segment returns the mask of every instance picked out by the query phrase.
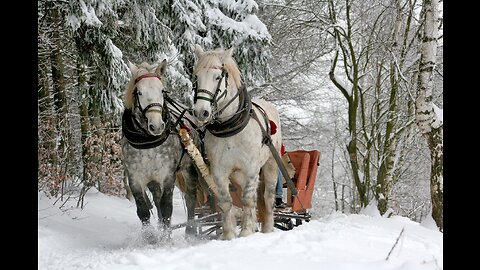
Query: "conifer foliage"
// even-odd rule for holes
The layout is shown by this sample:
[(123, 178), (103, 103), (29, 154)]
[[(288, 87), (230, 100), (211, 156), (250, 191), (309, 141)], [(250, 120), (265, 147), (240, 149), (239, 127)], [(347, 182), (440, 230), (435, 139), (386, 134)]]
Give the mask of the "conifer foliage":
[(123, 109), (122, 95), (130, 75), (127, 62), (139, 63), (143, 62), (158, 63), (164, 59), (169, 61), (167, 72), (167, 87), (177, 100), (187, 105), (192, 101), (192, 71), (194, 63), (193, 48), (196, 43), (206, 48), (234, 47), (234, 55), (243, 74), (245, 83), (253, 86), (262, 82), (270, 75), (267, 61), (270, 36), (265, 26), (257, 17), (258, 5), (254, 0), (224, 0), (220, 1), (206, 0), (158, 0), (154, 1), (134, 0), (38, 0), (38, 132), (39, 146), (38, 157), (39, 169), (38, 188), (53, 196), (64, 195), (67, 191), (78, 190), (86, 191), (89, 187), (94, 186), (104, 192), (118, 195), (123, 192), (123, 169), (119, 150), (120, 132), (120, 120)]

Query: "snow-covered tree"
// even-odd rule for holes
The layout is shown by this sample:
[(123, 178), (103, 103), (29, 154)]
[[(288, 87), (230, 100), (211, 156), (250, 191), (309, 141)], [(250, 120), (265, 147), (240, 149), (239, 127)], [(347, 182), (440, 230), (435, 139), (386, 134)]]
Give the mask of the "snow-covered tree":
[(180, 97), (182, 102), (190, 103), (193, 99), (192, 82), (196, 79), (191, 76), (195, 62), (193, 49), (195, 44), (199, 44), (206, 48), (212, 49), (218, 47), (234, 47), (234, 57), (238, 63), (246, 84), (252, 86), (263, 83), (269, 76), (268, 62), (270, 36), (265, 26), (257, 17), (258, 7), (255, 1), (250, 0), (242, 1), (213, 1), (191, 0), (170, 0), (168, 1), (133, 1), (128, 3), (121, 9), (123, 13), (119, 22), (122, 34), (119, 38), (119, 46), (125, 53), (126, 57), (138, 62), (145, 61), (158, 62), (168, 58), (169, 66), (166, 74), (168, 87), (172, 90), (172, 94)]
[(421, 44), (419, 70), (417, 87), (416, 108), (416, 122), (421, 132), (427, 140), (431, 158), (430, 189), (432, 204), (432, 216), (440, 230), (443, 230), (443, 110), (433, 103), (434, 79), (434, 73), (436, 64), (438, 31), (439, 25), (438, 19), (439, 15), (438, 4), (438, 0), (424, 0), (422, 8), (422, 17), (423, 27), (421, 37)]
[(164, 52), (170, 60), (171, 69), (167, 70), (167, 76), (173, 89), (192, 101), (192, 82), (196, 79), (192, 77), (193, 67), (195, 63), (194, 52), (194, 45), (198, 44), (207, 49), (213, 49), (219, 47), (227, 48), (234, 47), (233, 56), (237, 62), (242, 73), (244, 81), (248, 87), (259, 85), (269, 78), (269, 68), (267, 60), (269, 53), (270, 36), (267, 29), (257, 16), (258, 6), (255, 1), (251, 0), (232, 1), (228, 0), (213, 1), (209, 0), (204, 1), (198, 0), (171, 0), (164, 1), (162, 7), (157, 13), (162, 22), (170, 28), (171, 38), (171, 48)]
[[(71, 32), (66, 22), (65, 14), (68, 10), (67, 2), (53, 1), (39, 1), (39, 43), (38, 48), (41, 61), (39, 76), (39, 94), (42, 99), (39, 102), (39, 123), (45, 124), (39, 131), (44, 136), (40, 142), (39, 157), (41, 161), (39, 174), (52, 188), (52, 194), (56, 194), (60, 187), (73, 187), (83, 179), (83, 167), (80, 117), (77, 102), (78, 98), (76, 88), (76, 82), (73, 78), (74, 70), (71, 60), (75, 61), (76, 57), (75, 48), (71, 40)], [(64, 166), (65, 162), (72, 166)]]
[(256, 2), (252, 0), (240, 0), (236, 1), (232, 0), (207, 0), (204, 13), (206, 18), (207, 35), (211, 40), (213, 47), (235, 48), (233, 55), (239, 66), (243, 74), (244, 81), (248, 87), (263, 84), (268, 78), (270, 70), (267, 60), (270, 55), (268, 46), (270, 42), (271, 37), (264, 23), (260, 21), (256, 14), (258, 11), (258, 6)]
[[(255, 1), (212, 1), (190, 0), (149, 1), (137, 0), (132, 1), (118, 0), (39, 0), (38, 12), (39, 18), (39, 123), (45, 124), (38, 130), (42, 156), (39, 160), (47, 178), (53, 162), (60, 168), (75, 168), (66, 171), (75, 172), (76, 178), (90, 178), (88, 185), (100, 185), (95, 175), (102, 177), (108, 175), (101, 170), (115, 169), (116, 164), (106, 165), (98, 161), (111, 154), (97, 150), (99, 142), (113, 149), (116, 145), (101, 139), (109, 137), (115, 140), (123, 108), (122, 95), (130, 75), (126, 61), (156, 63), (168, 58), (167, 87), (173, 95), (183, 98), (179, 102), (192, 101), (192, 72), (194, 62), (193, 45), (200, 44), (207, 48), (222, 47), (235, 47), (235, 55), (247, 84), (262, 82), (268, 74), (269, 68), (267, 63), (269, 36), (267, 29), (255, 14), (259, 10)], [(70, 159), (57, 159), (63, 152), (69, 152)], [(88, 170), (84, 172), (79, 167), (84, 167)], [(73, 177), (70, 173), (66, 178)]]
[[(418, 56), (417, 50), (418, 42), (416, 36), (420, 26), (418, 19), (419, 1), (388, 0), (384, 1), (356, 1), (342, 0), (320, 1), (293, 0), (289, 1), (272, 0), (263, 2), (262, 18), (272, 35), (273, 47), (270, 62), (273, 78), (262, 91), (280, 106), (281, 111), (295, 111), (295, 113), (282, 113), (284, 139), (290, 148), (318, 148), (322, 153), (322, 159), (320, 163), (316, 194), (328, 197), (337, 202), (336, 207), (356, 212), (373, 200), (382, 214), (392, 210), (420, 220), (428, 213), (430, 205), (426, 196), (425, 167), (429, 157), (423, 154), (427, 148), (418, 138), (419, 131), (414, 124), (414, 85)], [(325, 199), (317, 206), (325, 208)], [(441, 93), (434, 97), (441, 102)], [(416, 198), (415, 204), (410, 198)], [(344, 202), (347, 207), (342, 208)]]
[(108, 114), (110, 119), (119, 115), (123, 108), (121, 97), (125, 84), (129, 78), (128, 68), (123, 59), (123, 53), (113, 41), (118, 34), (118, 17), (116, 10), (124, 4), (123, 0), (116, 1), (96, 0), (90, 0), (86, 1), (80, 0), (78, 1), (70, 1), (68, 14), (65, 14), (68, 23), (73, 33), (75, 42), (79, 57), (79, 67), (85, 73), (78, 77), (85, 76), (86, 81), (79, 85), (82, 96), (88, 104), (90, 116), (94, 118), (97, 124), (101, 122), (100, 115)]

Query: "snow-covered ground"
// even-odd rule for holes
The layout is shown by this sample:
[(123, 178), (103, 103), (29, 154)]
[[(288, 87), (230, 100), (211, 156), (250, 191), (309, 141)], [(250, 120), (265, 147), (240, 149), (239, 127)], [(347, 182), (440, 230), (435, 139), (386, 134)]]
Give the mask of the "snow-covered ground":
[[(210, 269), (242, 270), (255, 269), (296, 270), (321, 269), (337, 270), (342, 269), (370, 270), (381, 269), (443, 269), (443, 234), (434, 228), (432, 223), (419, 224), (404, 217), (396, 216), (389, 218), (381, 217), (373, 207), (357, 215), (349, 215), (334, 213), (311, 221), (288, 231), (277, 230), (269, 234), (256, 233), (246, 238), (238, 238), (231, 241), (211, 240), (185, 241), (183, 229), (173, 230), (173, 240), (169, 243), (148, 244), (141, 240), (135, 204), (126, 199), (104, 195), (93, 189), (86, 194), (86, 205), (83, 210), (74, 207), (75, 201), (70, 201), (61, 209), (42, 193), (38, 193), (38, 269), (112, 269), (116, 270), (129, 269), (195, 270)], [(172, 225), (186, 221), (186, 212), (181, 194), (177, 190), (174, 196), (174, 211)]]

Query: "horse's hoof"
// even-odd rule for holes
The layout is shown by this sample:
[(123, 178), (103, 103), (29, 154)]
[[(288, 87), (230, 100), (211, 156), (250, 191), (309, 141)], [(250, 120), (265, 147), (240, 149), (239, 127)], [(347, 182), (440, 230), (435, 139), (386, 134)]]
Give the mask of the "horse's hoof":
[(161, 225), (158, 231), (158, 237), (161, 242), (168, 242), (172, 240), (172, 230), (170, 228), (166, 228), (162, 226)]
[(154, 229), (154, 228), (150, 226), (148, 227), (143, 227), (141, 232), (143, 241), (144, 241), (149, 244), (156, 244), (158, 240)]
[(264, 222), (266, 223), (262, 224), (261, 231), (263, 233), (269, 233), (274, 231), (274, 224), (273, 220), (270, 222)]
[(196, 227), (194, 226), (187, 226), (185, 230), (185, 234), (188, 235), (196, 235), (197, 233)]
[(220, 238), (222, 240), (231, 240), (235, 238), (235, 234), (232, 232), (225, 233), (225, 231)]
[(248, 229), (244, 229), (243, 231), (242, 229), (239, 235), (239, 237), (245, 237), (250, 235), (254, 233), (252, 230)]
[(198, 240), (202, 238), (198, 235), (194, 234), (186, 234), (185, 233), (184, 238), (187, 243), (194, 243)]

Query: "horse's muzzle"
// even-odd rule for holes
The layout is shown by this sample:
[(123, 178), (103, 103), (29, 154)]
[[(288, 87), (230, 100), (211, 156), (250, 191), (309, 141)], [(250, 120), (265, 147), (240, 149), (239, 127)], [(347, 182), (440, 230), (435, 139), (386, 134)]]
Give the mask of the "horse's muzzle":
[(148, 126), (148, 131), (153, 135), (158, 136), (162, 134), (165, 128), (165, 124), (166, 123), (162, 122), (158, 124), (149, 123)]
[(200, 110), (194, 110), (194, 115), (197, 119), (198, 120), (200, 121), (204, 121), (210, 116), (210, 112), (208, 110), (202, 109)]

